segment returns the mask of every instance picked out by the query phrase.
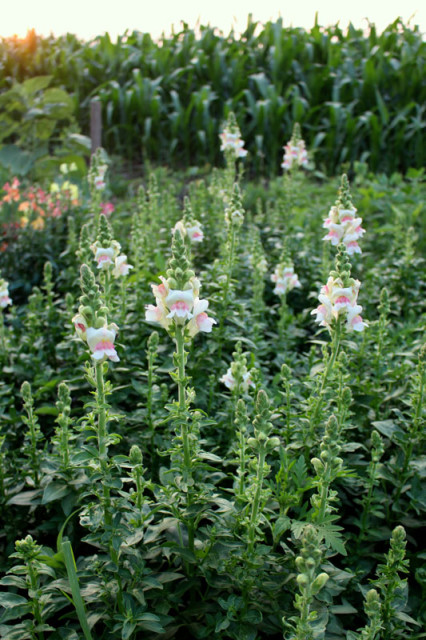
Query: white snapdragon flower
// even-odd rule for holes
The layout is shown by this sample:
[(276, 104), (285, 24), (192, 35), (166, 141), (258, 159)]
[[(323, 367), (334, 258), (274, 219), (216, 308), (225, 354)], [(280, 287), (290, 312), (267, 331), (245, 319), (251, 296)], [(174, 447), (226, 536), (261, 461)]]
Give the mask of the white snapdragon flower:
[(165, 302), (170, 311), (167, 317), (172, 318), (176, 317), (178, 323), (181, 324), (186, 320), (192, 319), (193, 315), (191, 312), (194, 302), (194, 292), (192, 288), (187, 290), (170, 290)]
[(361, 226), (362, 222), (362, 218), (356, 216), (357, 209), (355, 207), (347, 208), (343, 208), (337, 204), (331, 207), (328, 217), (324, 220), (323, 227), (327, 229), (328, 233), (323, 239), (335, 246), (342, 242), (346, 245), (348, 255), (352, 255), (355, 253), (361, 253), (361, 249), (358, 244), (358, 240), (362, 237), (365, 231)]
[(360, 286), (360, 282), (350, 277), (350, 286), (344, 287), (341, 279), (330, 276), (326, 284), (322, 288), (318, 299), (321, 304), (310, 313), (317, 316), (315, 320), (321, 326), (330, 327), (332, 323), (340, 317), (346, 317), (346, 327), (349, 332), (353, 331), (362, 332), (367, 325), (360, 315), (362, 308), (357, 302), (357, 299)]
[(107, 269), (111, 266), (115, 264), (115, 258), (119, 255), (121, 247), (117, 241), (112, 241), (110, 245), (105, 247), (101, 246), (99, 240), (90, 246), (94, 254), (94, 258), (97, 263), (97, 267), (102, 270)]
[(0, 292), (0, 308), (4, 309), (6, 307), (11, 304), (12, 304), (12, 300), (9, 295), (8, 286), (7, 282), (1, 287)]
[(282, 263), (276, 266), (274, 273), (271, 276), (271, 281), (275, 284), (274, 293), (278, 295), (283, 295), (290, 291), (294, 288), (300, 288), (301, 286), (298, 276), (294, 272), (294, 267), (291, 265), (284, 266)]
[(116, 277), (124, 276), (128, 275), (129, 271), (135, 267), (127, 263), (127, 256), (123, 254), (116, 257), (115, 260), (115, 266), (112, 272), (113, 276)]
[(291, 140), (284, 146), (284, 154), (283, 161), (281, 165), (282, 168), (287, 171), (291, 170), (294, 166), (306, 168), (308, 165), (308, 157), (304, 140), (299, 140), (295, 145)]
[(236, 158), (242, 158), (246, 156), (248, 152), (244, 147), (244, 142), (241, 138), (239, 132), (232, 132), (226, 127), (223, 132), (219, 136), (221, 141), (221, 145), (220, 149), (225, 152), (232, 151)]
[(199, 332), (203, 332), (210, 333), (214, 324), (217, 324), (216, 320), (210, 318), (206, 312), (209, 304), (207, 300), (203, 299), (201, 300), (196, 298), (194, 302), (193, 312), (193, 316), (188, 323), (187, 328), (190, 336), (193, 337)]
[[(229, 367), (226, 373), (219, 379), (228, 389), (232, 390), (236, 387), (237, 382), (232, 372), (232, 367)], [(240, 391), (247, 392), (250, 386), (255, 386), (250, 376), (250, 371), (247, 371), (242, 374), (242, 381), (240, 385)]]
[(118, 362), (119, 358), (114, 346), (114, 342), (118, 329), (117, 325), (113, 323), (107, 326), (96, 329), (89, 326), (86, 330), (86, 337), (88, 345), (92, 353), (92, 358), (98, 363), (109, 359), (114, 362)]

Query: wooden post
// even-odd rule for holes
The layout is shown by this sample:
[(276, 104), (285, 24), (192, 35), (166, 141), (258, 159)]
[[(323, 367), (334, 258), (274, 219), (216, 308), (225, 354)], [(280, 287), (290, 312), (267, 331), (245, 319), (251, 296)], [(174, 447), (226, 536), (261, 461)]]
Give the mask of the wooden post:
[(102, 146), (102, 119), (101, 104), (99, 99), (93, 99), (90, 103), (90, 126), (91, 148), (92, 155), (96, 150), (98, 148)]

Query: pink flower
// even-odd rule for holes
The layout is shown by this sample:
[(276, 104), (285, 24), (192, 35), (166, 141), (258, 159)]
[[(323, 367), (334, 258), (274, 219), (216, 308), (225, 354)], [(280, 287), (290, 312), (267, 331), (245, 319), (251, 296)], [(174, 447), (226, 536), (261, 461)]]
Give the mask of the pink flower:
[(192, 226), (187, 226), (186, 229), (189, 238), (191, 242), (202, 242), (204, 238), (204, 235), (200, 225), (201, 224), (196, 221), (195, 222)]
[(86, 340), (86, 333), (88, 326), (86, 320), (83, 315), (79, 314), (78, 314), (73, 317), (72, 321), (76, 330), (78, 336), (82, 339)]
[[(226, 373), (219, 379), (228, 389), (232, 390), (236, 387), (237, 381), (234, 376), (232, 372), (232, 367), (229, 367)], [(240, 390), (244, 392), (248, 391), (249, 386), (255, 386), (251, 379), (249, 370), (242, 373), (242, 380), (240, 384)]]
[(157, 299), (157, 306), (150, 304), (145, 306), (145, 317), (146, 321), (151, 322), (158, 324), (167, 330), (169, 328), (173, 321), (167, 317), (167, 310), (165, 306)]
[(87, 342), (92, 353), (92, 358), (98, 363), (102, 362), (108, 359), (114, 362), (118, 362), (119, 358), (114, 346), (114, 342), (118, 329), (117, 325), (113, 323), (106, 327), (95, 329), (89, 326), (86, 331)]
[(112, 272), (115, 278), (116, 277), (124, 276), (128, 275), (129, 271), (135, 267), (127, 263), (127, 256), (123, 254), (116, 257), (115, 260), (115, 266)]
[(321, 289), (319, 297), (320, 305), (310, 313), (317, 316), (315, 320), (320, 326), (324, 326), (330, 329), (332, 323), (342, 316), (346, 316), (346, 327), (348, 332), (354, 331), (363, 331), (368, 324), (362, 320), (360, 314), (362, 307), (357, 302), (358, 293), (360, 288), (360, 281), (349, 278), (349, 286), (344, 287), (341, 279), (330, 276), (326, 284)]
[(182, 324), (182, 321), (191, 319), (193, 315), (191, 312), (194, 301), (194, 293), (192, 288), (184, 291), (178, 290), (170, 290), (166, 300), (166, 304), (170, 312), (167, 317), (170, 318), (176, 318), (178, 323)]
[(225, 128), (223, 132), (219, 135), (221, 141), (221, 145), (220, 149), (223, 151), (232, 151), (236, 158), (241, 158), (247, 155), (248, 151), (244, 149), (244, 141), (240, 137), (240, 133), (233, 133)]
[(94, 258), (97, 263), (98, 268), (103, 270), (108, 268), (115, 263), (115, 259), (118, 255), (120, 251), (120, 245), (117, 241), (112, 241), (110, 245), (106, 247), (99, 246), (101, 242), (97, 241), (90, 247), (94, 254)]
[(216, 320), (210, 318), (206, 312), (209, 302), (204, 299), (201, 300), (197, 298), (194, 300), (193, 316), (188, 323), (187, 328), (190, 336), (193, 337), (199, 332), (204, 332), (211, 333), (213, 324), (216, 324)]
[(302, 167), (306, 168), (308, 164), (308, 157), (307, 152), (305, 148), (305, 143), (303, 140), (299, 140), (295, 146), (291, 140), (285, 145), (284, 149), (284, 153), (283, 162), (280, 166), (285, 170), (290, 170), (293, 166)]
[(328, 234), (322, 240), (329, 241), (335, 246), (341, 242), (345, 244), (347, 249), (348, 255), (352, 255), (355, 253), (362, 253), (357, 241), (366, 231), (361, 227), (362, 221), (361, 217), (356, 217), (356, 208), (343, 209), (340, 205), (335, 205), (330, 208), (329, 216), (324, 220), (323, 227), (329, 230)]
[(100, 204), (102, 214), (107, 216), (108, 217), (109, 216), (114, 212), (115, 208), (114, 204), (110, 202), (106, 202)]
[(283, 295), (294, 288), (300, 288), (301, 286), (298, 276), (294, 273), (294, 269), (293, 265), (286, 265), (280, 264), (276, 266), (274, 273), (271, 276), (271, 281), (275, 283), (274, 293), (278, 295)]

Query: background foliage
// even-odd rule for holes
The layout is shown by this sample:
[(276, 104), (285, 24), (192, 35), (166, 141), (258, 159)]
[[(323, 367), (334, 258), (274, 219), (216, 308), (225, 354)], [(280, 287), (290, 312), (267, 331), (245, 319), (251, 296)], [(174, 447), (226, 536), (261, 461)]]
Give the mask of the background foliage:
[(109, 153), (118, 154), (138, 163), (146, 159), (175, 166), (216, 165), (221, 161), (218, 140), (220, 125), (230, 108), (234, 111), (250, 152), (249, 169), (252, 173), (276, 174), (280, 163), (283, 145), (290, 136), (293, 123), (299, 121), (309, 148), (314, 151), (317, 168), (334, 175), (343, 162), (352, 166), (355, 160), (366, 161), (373, 171), (390, 172), (424, 166), (426, 159), (424, 144), (426, 88), (424, 81), (426, 44), (420, 31), (397, 20), (379, 35), (371, 24), (366, 33), (351, 26), (344, 32), (338, 25), (325, 28), (315, 25), (310, 31), (286, 27), (279, 21), (263, 25), (250, 21), (241, 38), (232, 32), (225, 36), (213, 27), (200, 27), (199, 34), (184, 25), (181, 31), (154, 42), (148, 33), (127, 33), (113, 43), (107, 34), (85, 44), (73, 36), (42, 38), (30, 32), (25, 40), (3, 39), (0, 43), (0, 90), (3, 94), (14, 85), (34, 76), (52, 75), (51, 87), (60, 87), (73, 97), (77, 121), (83, 133), (88, 134), (89, 101), (96, 97), (101, 99), (104, 125), (104, 145)]

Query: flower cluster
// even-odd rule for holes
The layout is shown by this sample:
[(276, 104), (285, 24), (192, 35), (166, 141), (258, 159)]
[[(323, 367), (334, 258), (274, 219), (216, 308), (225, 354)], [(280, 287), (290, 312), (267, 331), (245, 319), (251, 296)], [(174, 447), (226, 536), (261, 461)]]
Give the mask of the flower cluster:
[(201, 224), (198, 220), (194, 219), (189, 198), (185, 196), (184, 205), (184, 213), (183, 218), (176, 223), (172, 230), (173, 234), (178, 230), (184, 238), (187, 237), (191, 243), (199, 243), (204, 240), (204, 236)]
[(9, 285), (7, 281), (0, 277), (0, 308), (3, 309), (7, 306), (11, 304), (12, 304), (12, 299), (10, 298), (8, 289)]
[(236, 350), (233, 354), (234, 361), (233, 361), (225, 374), (219, 379), (226, 387), (232, 391), (234, 391), (246, 393), (250, 387), (255, 386), (251, 376), (251, 372), (247, 368), (247, 359), (246, 355), (242, 353), (242, 349), (241, 342), (238, 342), (236, 346)]
[(360, 314), (362, 310), (362, 306), (357, 303), (358, 294), (360, 287), (360, 282), (350, 277), (350, 271), (341, 268), (342, 262), (344, 267), (349, 267), (348, 263), (346, 259), (346, 249), (344, 245), (340, 245), (339, 252), (336, 262), (336, 271), (331, 272), (326, 284), (321, 289), (319, 297), (320, 305), (310, 313), (317, 316), (315, 320), (320, 326), (324, 326), (330, 329), (334, 322), (341, 318), (346, 319), (346, 328), (348, 332), (356, 331), (361, 333), (367, 325), (363, 320)]
[(103, 270), (108, 270), (112, 266), (112, 273), (114, 277), (126, 276), (133, 267), (133, 266), (127, 263), (127, 256), (124, 254), (120, 254), (121, 244), (113, 239), (111, 228), (105, 215), (101, 214), (99, 220), (99, 228), (98, 239), (89, 247), (94, 254), (94, 258), (97, 263), (97, 268)]
[(94, 274), (87, 265), (82, 265), (81, 272), (81, 286), (83, 294), (80, 300), (80, 304), (78, 312), (74, 317), (72, 321), (76, 330), (78, 337), (87, 343), (93, 360), (97, 363), (101, 363), (109, 359), (114, 362), (118, 362), (119, 358), (114, 346), (114, 342), (117, 335), (118, 329), (117, 325), (113, 323), (108, 324), (106, 315), (108, 311), (103, 305), (101, 300), (99, 288), (95, 281)]
[(335, 246), (340, 243), (344, 243), (347, 249), (347, 254), (362, 253), (357, 241), (364, 235), (365, 231), (361, 226), (362, 222), (362, 218), (356, 216), (357, 209), (353, 206), (350, 195), (347, 175), (342, 175), (342, 184), (339, 193), (339, 197), (335, 205), (331, 207), (328, 217), (324, 220), (323, 227), (329, 231), (323, 239), (330, 242)]
[(231, 196), (230, 202), (225, 209), (225, 223), (228, 228), (238, 228), (243, 224), (244, 220), (244, 216), (245, 212), (243, 206), (241, 192), (238, 183), (234, 182), (233, 189)]
[(244, 149), (244, 142), (241, 138), (241, 133), (236, 120), (235, 115), (231, 112), (225, 125), (222, 132), (219, 136), (221, 141), (221, 145), (220, 150), (233, 155), (236, 159), (245, 157), (248, 153), (246, 149)]
[(294, 272), (294, 266), (288, 261), (285, 263), (282, 262), (276, 266), (273, 274), (271, 274), (271, 281), (275, 284), (274, 293), (280, 296), (284, 295), (294, 288), (300, 288), (301, 286), (298, 276)]
[(301, 136), (299, 123), (295, 123), (293, 130), (292, 137), (284, 147), (284, 155), (281, 167), (285, 170), (289, 171), (294, 167), (302, 167), (306, 168), (308, 165), (308, 157), (304, 141)]
[(167, 272), (167, 278), (160, 277), (161, 285), (151, 284), (156, 301), (156, 306), (150, 304), (146, 306), (146, 320), (160, 325), (171, 333), (176, 325), (183, 326), (186, 337), (191, 338), (200, 332), (210, 333), (216, 321), (207, 314), (208, 304), (207, 300), (199, 298), (200, 282), (195, 276), (194, 272), (190, 269), (186, 256), (183, 237), (178, 229), (173, 237), (173, 243), (172, 247), (173, 257), (170, 262), (170, 267)]
[(99, 147), (92, 156), (91, 163), (88, 175), (89, 186), (92, 193), (95, 192), (100, 192), (106, 188), (105, 175), (108, 169), (107, 158), (105, 150)]
[(10, 221), (3, 224), (7, 232), (11, 228), (23, 228), (30, 226), (36, 230), (42, 230), (45, 226), (45, 219), (49, 217), (57, 218), (79, 204), (79, 195), (77, 186), (67, 180), (60, 186), (55, 183), (51, 184), (50, 193), (37, 186), (31, 186), (20, 190), (20, 182), (17, 178), (13, 178), (12, 183), (6, 182), (3, 186), (4, 195), (0, 199), (0, 208), (3, 218)]

